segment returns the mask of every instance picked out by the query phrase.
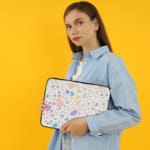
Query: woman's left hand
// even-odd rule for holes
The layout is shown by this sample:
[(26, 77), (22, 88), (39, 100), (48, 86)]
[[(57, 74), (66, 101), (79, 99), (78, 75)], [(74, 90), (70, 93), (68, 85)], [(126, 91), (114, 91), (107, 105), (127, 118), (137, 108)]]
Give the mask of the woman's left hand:
[(88, 126), (85, 118), (83, 117), (79, 118), (77, 118), (70, 120), (67, 122), (61, 127), (61, 131), (64, 133), (69, 133), (73, 135), (80, 136), (84, 134), (88, 131)]

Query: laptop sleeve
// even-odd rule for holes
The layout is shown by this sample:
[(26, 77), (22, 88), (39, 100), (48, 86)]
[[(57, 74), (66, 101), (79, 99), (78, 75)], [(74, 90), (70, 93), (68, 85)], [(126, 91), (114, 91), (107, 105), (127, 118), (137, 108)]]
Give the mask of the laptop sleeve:
[(110, 95), (110, 91), (109, 88), (102, 85), (91, 84), (82, 82), (68, 80), (56, 78), (50, 78), (47, 80), (44, 97), (44, 102), (47, 106), (45, 110), (41, 112), (41, 125), (45, 127), (55, 128), (59, 129), (65, 122), (71, 119), (79, 117), (85, 117), (89, 115), (96, 115), (101, 113), (102, 112), (107, 110)]

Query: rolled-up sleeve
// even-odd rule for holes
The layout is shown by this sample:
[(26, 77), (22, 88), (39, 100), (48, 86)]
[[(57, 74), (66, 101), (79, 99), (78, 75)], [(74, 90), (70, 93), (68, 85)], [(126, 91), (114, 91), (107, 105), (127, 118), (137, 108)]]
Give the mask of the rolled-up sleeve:
[(138, 123), (141, 119), (140, 109), (139, 107), (136, 89), (134, 82), (131, 76), (128, 72), (121, 58), (117, 57), (114, 57), (113, 59), (109, 61), (108, 66), (108, 73), (107, 71), (108, 77), (108, 81), (110, 89), (111, 97), (111, 99), (113, 102), (114, 107), (98, 115), (90, 116), (86, 117), (86, 119), (89, 129), (90, 133), (94, 135), (98, 135), (99, 133), (104, 134), (112, 134), (121, 131), (134, 125)]

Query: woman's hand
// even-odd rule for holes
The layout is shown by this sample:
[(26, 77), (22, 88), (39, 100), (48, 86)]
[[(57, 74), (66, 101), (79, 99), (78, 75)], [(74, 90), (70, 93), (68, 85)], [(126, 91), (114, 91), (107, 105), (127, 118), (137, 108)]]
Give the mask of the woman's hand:
[(40, 110), (43, 111), (46, 109), (47, 105), (43, 103), (45, 102), (44, 101), (43, 99), (40, 106)]
[(64, 133), (69, 133), (73, 135), (80, 136), (84, 134), (88, 131), (88, 126), (86, 121), (84, 117), (80, 117), (82, 118), (77, 118), (70, 120), (64, 124), (61, 128), (61, 131)]

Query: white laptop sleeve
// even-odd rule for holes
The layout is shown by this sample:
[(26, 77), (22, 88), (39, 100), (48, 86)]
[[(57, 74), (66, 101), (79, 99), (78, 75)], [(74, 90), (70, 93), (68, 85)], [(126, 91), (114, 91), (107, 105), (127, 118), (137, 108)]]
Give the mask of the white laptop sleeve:
[(44, 101), (47, 106), (45, 110), (41, 113), (41, 125), (45, 127), (55, 128), (59, 129), (65, 122), (71, 119), (79, 117), (85, 117), (89, 115), (95, 115), (99, 114), (104, 111), (107, 110), (110, 95), (110, 91), (109, 88), (102, 85), (99, 85), (80, 82), (56, 78), (48, 78), (45, 90)]

